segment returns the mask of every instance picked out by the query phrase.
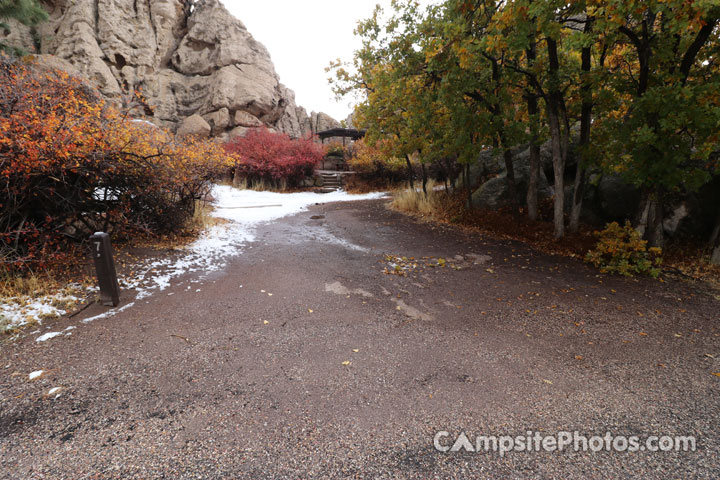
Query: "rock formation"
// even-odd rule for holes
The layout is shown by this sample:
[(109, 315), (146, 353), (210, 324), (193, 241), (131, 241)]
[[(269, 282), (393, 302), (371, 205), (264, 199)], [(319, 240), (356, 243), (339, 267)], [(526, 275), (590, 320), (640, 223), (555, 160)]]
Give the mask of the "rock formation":
[(218, 0), (55, 0), (45, 2), (51, 18), (34, 31), (15, 23), (4, 37), (9, 43), (38, 55), (40, 62), (52, 66), (65, 66), (79, 73), (93, 84), (108, 98), (121, 103), (128, 98), (127, 92), (139, 89), (150, 107), (143, 113), (156, 124), (176, 130), (181, 124), (190, 129), (186, 120), (192, 117), (192, 127), (224, 138), (245, 133), (248, 128), (263, 125), (297, 138), (318, 127), (336, 122), (324, 114), (313, 115), (313, 123), (305, 110), (295, 104), (294, 92), (280, 83), (266, 48), (252, 37), (241, 21), (233, 17)]

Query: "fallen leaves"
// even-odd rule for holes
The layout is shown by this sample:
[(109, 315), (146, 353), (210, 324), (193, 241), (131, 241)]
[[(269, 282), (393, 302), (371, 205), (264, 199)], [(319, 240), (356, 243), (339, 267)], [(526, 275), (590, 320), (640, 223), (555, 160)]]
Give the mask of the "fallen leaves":
[(411, 273), (427, 268), (434, 269), (443, 269), (448, 268), (454, 270), (463, 270), (469, 268), (473, 265), (483, 263), (487, 260), (480, 262), (476, 261), (476, 258), (483, 257), (472, 254), (465, 256), (457, 255), (452, 259), (448, 259), (440, 257), (424, 257), (417, 259), (413, 257), (385, 254), (382, 261), (387, 265), (382, 272), (387, 275), (406, 276)]

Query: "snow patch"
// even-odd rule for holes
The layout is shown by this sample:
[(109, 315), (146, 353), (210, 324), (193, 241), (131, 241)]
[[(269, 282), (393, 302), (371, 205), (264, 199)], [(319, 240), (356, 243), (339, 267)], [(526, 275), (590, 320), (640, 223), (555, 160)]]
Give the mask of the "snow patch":
[(44, 342), (48, 340), (57, 336), (63, 335), (63, 333), (61, 332), (48, 332), (36, 338), (36, 342)]
[(89, 323), (93, 321), (105, 318), (111, 317), (135, 305), (135, 302), (131, 302), (119, 308), (113, 309), (98, 315), (81, 320), (84, 323)]
[[(54, 305), (63, 305), (80, 302), (80, 298), (74, 295), (69, 295), (65, 293), (59, 293), (55, 295), (49, 295), (36, 298), (22, 297), (3, 298), (0, 304), (0, 332), (7, 331), (30, 324), (35, 323), (42, 324), (43, 319), (59, 317), (66, 314), (68, 311)], [(80, 291), (81, 287), (78, 285), (71, 285), (72, 291)]]

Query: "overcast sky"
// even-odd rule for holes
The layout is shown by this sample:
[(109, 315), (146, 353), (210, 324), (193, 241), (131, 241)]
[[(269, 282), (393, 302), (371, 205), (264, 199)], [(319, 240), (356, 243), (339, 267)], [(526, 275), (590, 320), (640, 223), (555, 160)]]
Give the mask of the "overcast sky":
[(390, 0), (313, 0), (309, 1), (287, 0), (254, 1), (248, 0), (221, 0), (232, 14), (243, 22), (254, 38), (266, 46), (282, 83), (295, 91), (297, 104), (311, 111), (323, 111), (339, 121), (345, 118), (353, 111), (347, 100), (336, 102), (330, 86), (327, 81), (329, 74), (324, 71), (331, 61), (340, 58), (344, 61), (350, 61), (354, 50), (360, 47), (360, 42), (352, 34), (358, 20), (369, 18), (376, 4), (380, 4), (389, 11)]

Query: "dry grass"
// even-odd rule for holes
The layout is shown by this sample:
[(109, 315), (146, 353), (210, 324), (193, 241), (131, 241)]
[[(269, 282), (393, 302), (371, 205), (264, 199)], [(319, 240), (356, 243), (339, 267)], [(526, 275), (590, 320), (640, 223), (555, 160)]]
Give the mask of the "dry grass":
[(211, 215), (213, 208), (208, 200), (196, 200), (195, 211), (191, 223), (191, 228), (202, 231), (220, 224), (226, 223), (226, 220)]
[(345, 176), (343, 188), (346, 192), (353, 194), (362, 194), (381, 191), (380, 192), (397, 190), (398, 188), (397, 184), (382, 180), (377, 180), (369, 181), (357, 175), (350, 175), (346, 177)]
[[(82, 298), (85, 294), (85, 286), (77, 283), (70, 283), (71, 279), (66, 277), (66, 273), (46, 271), (41, 273), (11, 274), (7, 272), (0, 274), (0, 303), (21, 309), (39, 299), (44, 299), (43, 302), (60, 310), (71, 311), (78, 306), (78, 298)], [(10, 319), (0, 312), (0, 334), (12, 334), (21, 330), (18, 325), (11, 323)], [(56, 313), (48, 312), (38, 315), (40, 321), (58, 317)], [(37, 320), (34, 316), (28, 315), (25, 319), (25, 328), (36, 324)]]
[(432, 181), (428, 181), (426, 186), (427, 190), (427, 196), (422, 190), (418, 189), (413, 190), (408, 188), (396, 190), (393, 195), (393, 200), (390, 206), (394, 209), (402, 212), (429, 218), (445, 223), (456, 216), (453, 212), (457, 209), (455, 198), (443, 190), (435, 190), (436, 184)]
[(0, 301), (5, 301), (10, 298), (30, 296), (40, 296), (49, 295), (56, 292), (62, 288), (62, 283), (48, 272), (38, 273), (29, 273), (22, 276), (18, 275), (14, 275), (8, 272), (3, 272), (0, 276)]
[(287, 181), (285, 179), (281, 179), (277, 185), (263, 180), (255, 181), (251, 183), (245, 178), (232, 185), (236, 188), (241, 190), (262, 191), (266, 191), (282, 193), (286, 193), (303, 190), (298, 188), (293, 189), (288, 187)]

